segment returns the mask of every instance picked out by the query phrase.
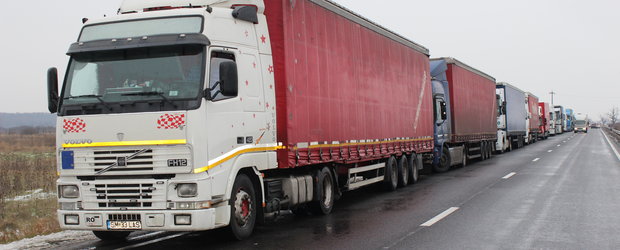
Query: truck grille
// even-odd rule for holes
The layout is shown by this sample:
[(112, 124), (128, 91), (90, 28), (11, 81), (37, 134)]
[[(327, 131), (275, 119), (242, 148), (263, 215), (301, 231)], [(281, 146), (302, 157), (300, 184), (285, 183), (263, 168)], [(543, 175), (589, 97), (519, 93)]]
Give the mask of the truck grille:
[[(70, 173), (80, 176), (90, 176), (114, 164), (118, 165), (99, 175), (101, 176), (123, 176), (140, 175), (167, 174), (189, 173), (193, 170), (191, 148), (187, 145), (175, 145), (173, 146), (141, 146), (118, 148), (119, 147), (96, 148), (83, 148), (73, 149), (75, 169)], [(126, 158), (144, 150), (144, 152), (130, 159)], [(185, 165), (174, 164), (182, 161)]]
[(131, 207), (136, 208), (141, 207), (148, 208), (152, 207), (153, 192), (157, 189), (151, 184), (97, 184), (95, 187), (95, 191), (98, 202), (99, 208), (118, 208), (122, 207), (127, 208)]
[[(117, 150), (113, 151), (94, 151), (94, 171), (96, 172), (101, 170), (117, 162), (118, 158), (126, 157), (134, 154), (141, 150)], [(107, 172), (116, 172), (139, 171), (153, 171), (153, 150), (148, 150), (142, 154), (131, 159), (126, 162), (126, 166), (113, 168)]]

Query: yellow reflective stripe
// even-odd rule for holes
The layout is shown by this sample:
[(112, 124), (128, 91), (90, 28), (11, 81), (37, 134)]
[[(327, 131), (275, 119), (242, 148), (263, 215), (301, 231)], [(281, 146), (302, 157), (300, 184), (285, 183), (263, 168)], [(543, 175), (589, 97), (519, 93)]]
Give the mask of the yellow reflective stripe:
[(128, 146), (141, 146), (164, 145), (170, 145), (187, 144), (187, 140), (184, 139), (180, 140), (162, 140), (140, 141), (131, 141), (109, 142), (96, 142), (85, 144), (62, 144), (62, 148), (73, 148), (96, 147), (105, 147)]
[(237, 151), (226, 157), (208, 166), (197, 169), (194, 169), (194, 173), (201, 173), (207, 171), (220, 165), (229, 160), (242, 154), (255, 152), (274, 151), (278, 150), (279, 149), (283, 149), (287, 148), (283, 146), (278, 146), (276, 147), (262, 147), (245, 149)]

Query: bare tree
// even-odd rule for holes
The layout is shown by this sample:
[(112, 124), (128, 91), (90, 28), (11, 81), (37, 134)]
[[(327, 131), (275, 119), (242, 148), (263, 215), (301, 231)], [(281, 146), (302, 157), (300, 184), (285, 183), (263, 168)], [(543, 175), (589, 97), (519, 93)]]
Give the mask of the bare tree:
[(615, 127), (614, 126), (618, 121), (620, 117), (620, 111), (618, 107), (613, 107), (608, 114), (609, 122), (610, 120), (611, 127)]
[(601, 115), (600, 118), (600, 122), (601, 126), (606, 126), (608, 122), (607, 116), (605, 115)]

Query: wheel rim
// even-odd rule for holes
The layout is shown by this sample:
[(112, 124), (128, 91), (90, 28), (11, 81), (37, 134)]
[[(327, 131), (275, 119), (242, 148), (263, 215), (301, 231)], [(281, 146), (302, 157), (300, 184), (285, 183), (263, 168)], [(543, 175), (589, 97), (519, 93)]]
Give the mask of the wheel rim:
[(332, 188), (332, 182), (331, 178), (328, 177), (330, 176), (325, 176), (323, 182), (323, 204), (325, 208), (329, 208), (331, 206), (332, 194), (333, 193)]
[(242, 189), (239, 189), (236, 195), (235, 205), (235, 218), (238, 225), (242, 226), (246, 225), (253, 214), (252, 207), (252, 199), (250, 195)]

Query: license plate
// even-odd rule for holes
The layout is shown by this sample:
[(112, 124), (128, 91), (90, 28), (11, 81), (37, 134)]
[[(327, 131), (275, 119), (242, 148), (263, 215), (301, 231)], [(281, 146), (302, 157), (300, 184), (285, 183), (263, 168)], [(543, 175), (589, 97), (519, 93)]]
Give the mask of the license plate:
[(107, 221), (107, 228), (110, 230), (138, 230), (142, 229), (142, 226), (140, 221)]

